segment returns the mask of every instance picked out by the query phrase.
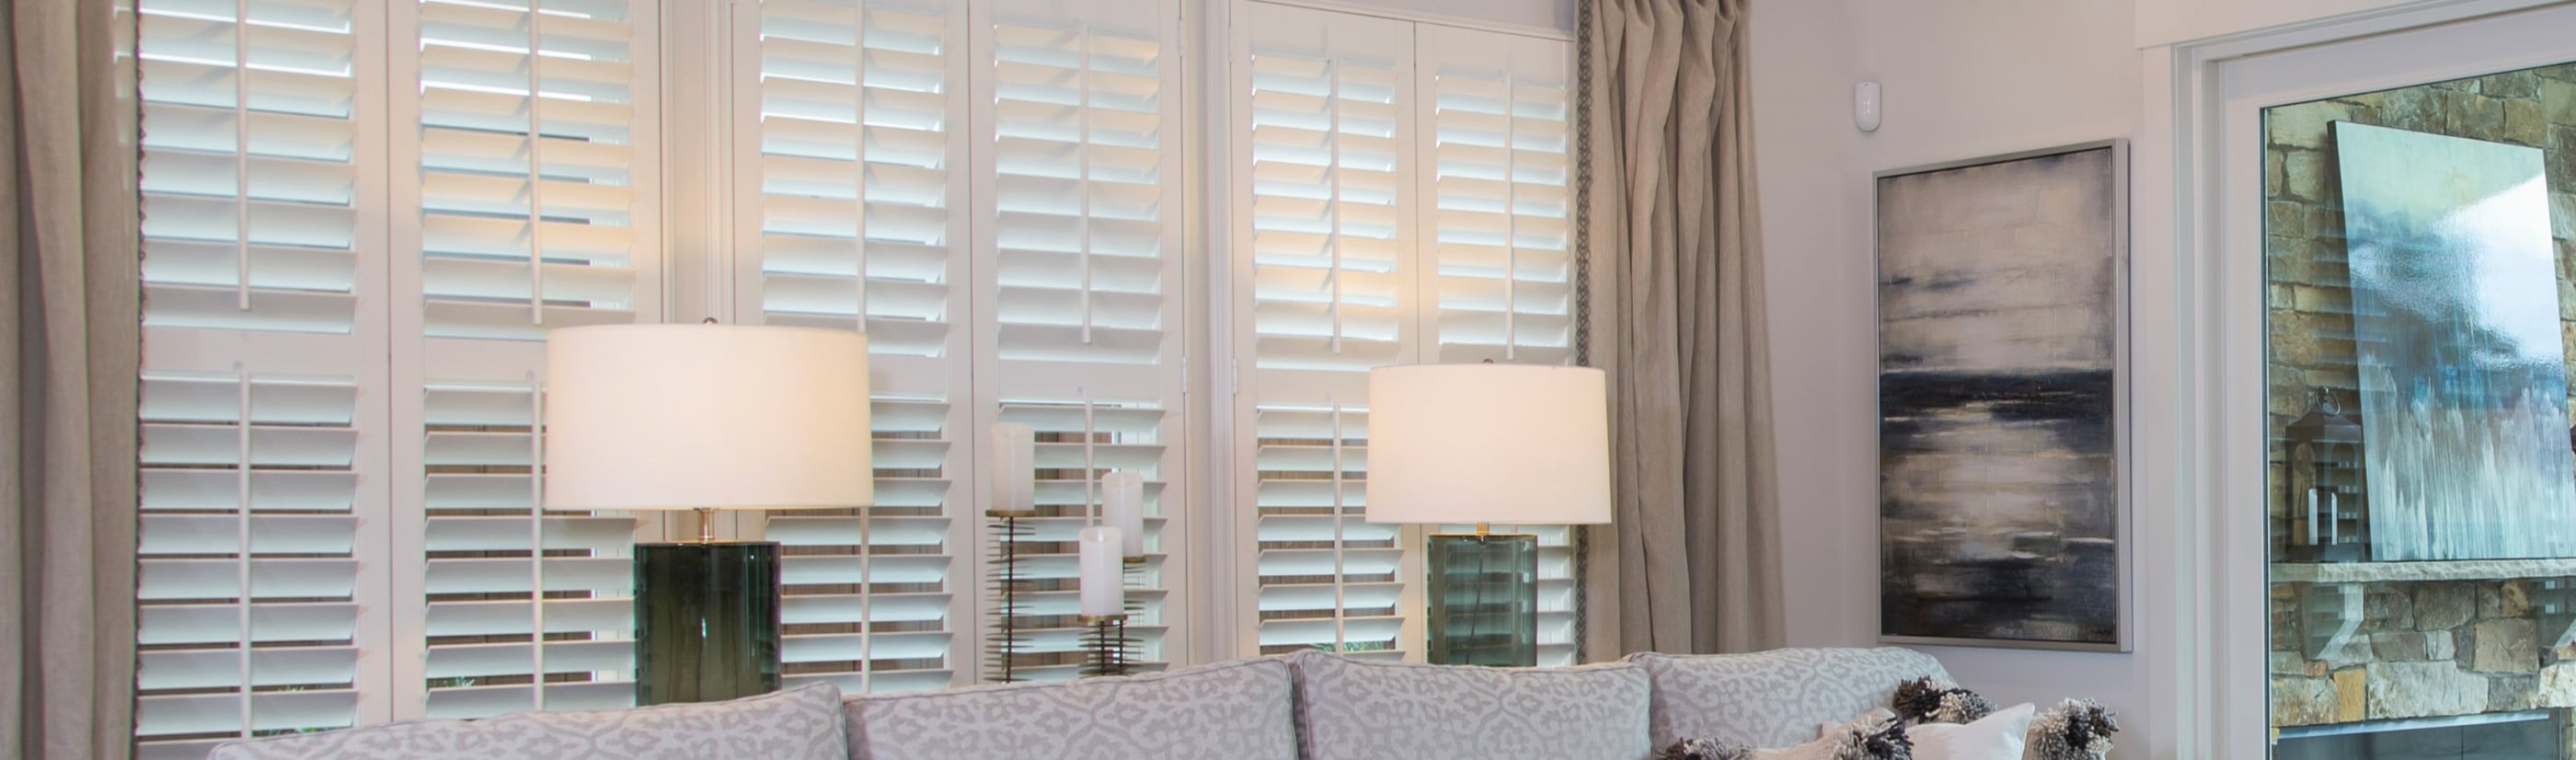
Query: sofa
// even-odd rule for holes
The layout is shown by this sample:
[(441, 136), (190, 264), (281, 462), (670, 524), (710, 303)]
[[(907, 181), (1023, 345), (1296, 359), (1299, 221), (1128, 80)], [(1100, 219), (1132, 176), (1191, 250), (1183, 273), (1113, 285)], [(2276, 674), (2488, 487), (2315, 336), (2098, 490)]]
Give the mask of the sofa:
[(922, 693), (844, 698), (822, 683), (726, 703), (659, 706), (598, 713), (523, 713), (479, 721), (415, 721), (230, 743), (215, 749), (212, 760), (306, 760), (353, 757), (405, 760), (567, 760), (573, 758), (771, 758), (805, 760), (1137, 760), (1141, 758), (1203, 758), (1231, 760), (1491, 760), (1495, 758), (1646, 760), (1681, 739), (1718, 739), (1758, 746), (1789, 746), (1816, 739), (1820, 726), (1886, 706), (1900, 683), (1919, 678), (1949, 680), (1939, 661), (1908, 649), (1791, 649), (1740, 655), (1635, 654), (1620, 662), (1563, 668), (1502, 669), (1394, 663), (1312, 651), (1281, 657), (1231, 661), (1138, 676), (958, 688)]

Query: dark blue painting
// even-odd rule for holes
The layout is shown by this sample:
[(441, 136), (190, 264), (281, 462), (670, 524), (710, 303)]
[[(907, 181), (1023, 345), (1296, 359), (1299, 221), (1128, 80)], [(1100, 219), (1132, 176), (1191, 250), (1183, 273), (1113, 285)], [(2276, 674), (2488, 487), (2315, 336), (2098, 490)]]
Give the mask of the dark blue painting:
[(2349, 253), (2360, 392), (2368, 539), (2373, 561), (2539, 558), (2576, 555), (2576, 457), (2571, 457), (2555, 251), (2551, 234), (2541, 149), (2342, 122), (2333, 124)]
[(2125, 238), (2124, 150), (2115, 144), (1886, 175), (1878, 179), (1880, 375), (1881, 635), (1891, 641), (2122, 650), (2121, 504), (2118, 474), (2120, 311)]

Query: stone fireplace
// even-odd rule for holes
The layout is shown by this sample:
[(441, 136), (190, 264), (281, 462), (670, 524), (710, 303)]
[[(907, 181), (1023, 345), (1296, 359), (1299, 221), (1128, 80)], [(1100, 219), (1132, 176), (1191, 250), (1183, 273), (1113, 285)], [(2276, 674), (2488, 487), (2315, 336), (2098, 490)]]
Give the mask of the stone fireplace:
[[(2378, 732), (2440, 730), (2468, 737), (2547, 734), (2556, 738), (2553, 757), (2576, 757), (2568, 726), (2569, 709), (2576, 706), (2576, 560), (2513, 560), (2476, 562), (2279, 564), (2272, 567), (2271, 695), (2274, 722), (2288, 748), (2308, 737), (2348, 737)], [(2344, 746), (2354, 741), (2342, 739), (2320, 743)]]

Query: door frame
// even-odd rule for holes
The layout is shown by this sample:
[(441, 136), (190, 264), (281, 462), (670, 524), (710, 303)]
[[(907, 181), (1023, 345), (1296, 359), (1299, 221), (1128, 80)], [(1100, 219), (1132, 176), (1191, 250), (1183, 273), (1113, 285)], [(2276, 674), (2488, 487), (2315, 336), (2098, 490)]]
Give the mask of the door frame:
[(2264, 530), (2264, 325), (2260, 207), (2260, 109), (2265, 106), (2576, 60), (2576, 39), (2538, 40), (2534, 31), (2576, 23), (2576, 5), (2560, 0), (2437, 0), (2337, 16), (2283, 27), (2142, 49), (2144, 96), (2134, 167), (2133, 359), (2137, 366), (2135, 472), (2172, 474), (2136, 484), (2139, 503), (2173, 508), (2140, 511), (2140, 537), (2171, 571), (2171, 591), (2146, 600), (2142, 637), (2172, 636), (2172, 668), (2157, 668), (2148, 692), (2173, 716), (2176, 758), (2237, 758), (2269, 755), (2268, 598)]

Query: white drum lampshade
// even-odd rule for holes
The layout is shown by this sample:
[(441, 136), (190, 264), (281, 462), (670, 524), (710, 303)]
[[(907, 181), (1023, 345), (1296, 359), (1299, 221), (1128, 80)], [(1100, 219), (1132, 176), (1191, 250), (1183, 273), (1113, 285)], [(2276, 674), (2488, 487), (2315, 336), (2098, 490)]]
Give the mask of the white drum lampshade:
[(855, 507), (874, 502), (867, 339), (856, 332), (796, 327), (641, 324), (565, 328), (548, 333), (545, 417), (545, 508), (559, 510), (785, 509)]
[(1605, 372), (1594, 368), (1503, 364), (1382, 366), (1370, 373), (1365, 517), (1371, 523), (1556, 525), (1609, 523), (1612, 515)]

